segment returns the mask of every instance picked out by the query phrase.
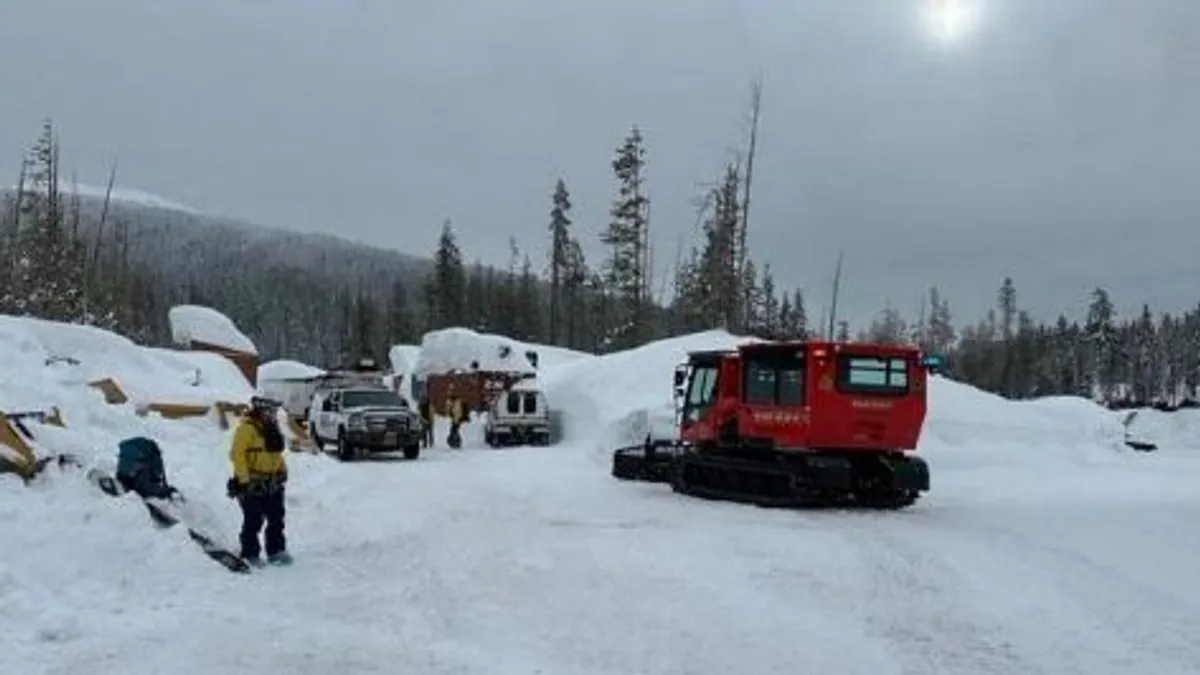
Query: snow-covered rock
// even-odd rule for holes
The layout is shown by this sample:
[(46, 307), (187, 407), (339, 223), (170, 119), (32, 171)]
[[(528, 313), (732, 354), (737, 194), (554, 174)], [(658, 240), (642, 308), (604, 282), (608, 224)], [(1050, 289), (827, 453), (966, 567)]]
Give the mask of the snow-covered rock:
[(230, 318), (217, 310), (208, 307), (196, 305), (178, 305), (170, 309), (168, 315), (173, 340), (176, 344), (187, 347), (193, 342), (200, 342), (248, 354), (257, 354), (257, 347), (245, 334), (241, 332)]

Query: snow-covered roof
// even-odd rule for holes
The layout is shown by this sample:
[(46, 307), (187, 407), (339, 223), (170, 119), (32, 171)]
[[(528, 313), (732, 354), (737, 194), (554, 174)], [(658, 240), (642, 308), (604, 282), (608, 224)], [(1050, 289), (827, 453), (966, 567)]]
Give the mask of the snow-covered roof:
[(179, 305), (171, 308), (168, 315), (173, 341), (180, 346), (188, 347), (195, 341), (245, 353), (257, 355), (257, 349), (254, 343), (236, 327), (232, 320), (220, 312), (208, 307), (196, 305)]
[(257, 374), (259, 380), (304, 380), (322, 376), (327, 372), (316, 367), (293, 360), (281, 359), (259, 365)]
[(510, 387), (511, 390), (516, 391), (542, 391), (543, 389), (537, 377), (527, 378), (516, 381)]
[(414, 368), (415, 374), (422, 375), (448, 372), (454, 370), (470, 372), (474, 362), (481, 371), (525, 373), (537, 372), (525, 353), (538, 350), (534, 347), (499, 335), (479, 333), (465, 328), (448, 328), (426, 333), (422, 341), (418, 358)]

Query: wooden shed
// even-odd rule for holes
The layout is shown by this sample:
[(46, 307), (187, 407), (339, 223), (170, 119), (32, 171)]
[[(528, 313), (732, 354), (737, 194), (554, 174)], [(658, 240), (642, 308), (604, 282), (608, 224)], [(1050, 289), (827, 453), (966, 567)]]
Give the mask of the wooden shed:
[(261, 358), (255, 354), (240, 351), (191, 339), (186, 348), (191, 351), (199, 351), (215, 353), (225, 357), (234, 363), (247, 379), (251, 386), (257, 386), (257, 373)]
[(502, 372), (477, 370), (469, 372), (455, 371), (457, 372), (430, 374), (425, 379), (424, 388), (434, 414), (446, 415), (446, 398), (452, 390), (462, 399), (469, 411), (480, 412), (486, 411), (492, 398), (515, 382), (529, 375), (515, 372)]

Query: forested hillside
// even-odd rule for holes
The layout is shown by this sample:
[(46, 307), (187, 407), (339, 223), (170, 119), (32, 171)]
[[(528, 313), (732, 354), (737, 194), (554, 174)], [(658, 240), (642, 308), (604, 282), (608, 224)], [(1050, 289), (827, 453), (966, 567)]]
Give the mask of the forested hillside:
[[(648, 244), (651, 224), (645, 183), (646, 143), (636, 126), (617, 144), (612, 162), (614, 197), (604, 230), (584, 233), (574, 227), (569, 186), (561, 179), (547, 191), (546, 242), (512, 242), (511, 261), (505, 270), (471, 263), (472, 253), (460, 245), (451, 222), (442, 223), (440, 239), (428, 260), (326, 236), (299, 234), (183, 211), (76, 195), (65, 188), (52, 126), (48, 123), (19, 172), (16, 188), (5, 195), (0, 222), (0, 311), (109, 327), (148, 345), (168, 343), (167, 309), (176, 303), (203, 303), (225, 312), (257, 342), (265, 358), (287, 357), (330, 366), (369, 354), (381, 359), (391, 344), (418, 342), (424, 331), (456, 325), (595, 352), (626, 348), (666, 336), (721, 326), (735, 332), (782, 336), (826, 334), (825, 320), (811, 321), (800, 290), (777, 288), (769, 265), (757, 265), (746, 244), (755, 133), (743, 158), (729, 164), (701, 200), (702, 236), (665, 278), (655, 278), (654, 270), (663, 268)], [(1093, 289), (1087, 315), (1041, 323), (1021, 309), (1015, 283), (1005, 278), (999, 285), (996, 305), (978, 325), (957, 326), (948, 303), (933, 287), (921, 316), (909, 317), (885, 307), (870, 326), (834, 325), (834, 337), (915, 343), (948, 356), (948, 375), (1010, 397), (1074, 394), (1130, 402), (1179, 401), (1200, 386), (1200, 308), (1182, 315), (1155, 315), (1148, 306), (1139, 317), (1117, 317), (1106, 289)], [(581, 240), (597, 237), (607, 254), (600, 260), (585, 260)], [(525, 250), (549, 250), (544, 257)]]

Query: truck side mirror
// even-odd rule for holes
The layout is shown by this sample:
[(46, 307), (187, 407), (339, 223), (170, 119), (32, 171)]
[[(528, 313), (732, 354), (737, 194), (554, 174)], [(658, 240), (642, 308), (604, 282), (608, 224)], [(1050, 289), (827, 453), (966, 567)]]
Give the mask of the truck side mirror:
[(678, 390), (684, 387), (686, 379), (686, 368), (682, 366), (675, 368), (674, 375), (674, 388)]

